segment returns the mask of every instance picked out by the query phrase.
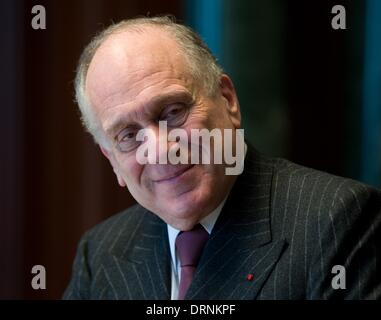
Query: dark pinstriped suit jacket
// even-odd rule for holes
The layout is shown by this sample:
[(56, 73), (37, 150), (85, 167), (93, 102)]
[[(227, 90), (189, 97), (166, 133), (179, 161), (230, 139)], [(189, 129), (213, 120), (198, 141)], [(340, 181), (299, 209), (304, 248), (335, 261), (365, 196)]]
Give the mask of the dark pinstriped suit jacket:
[[(187, 299), (378, 299), (381, 295), (380, 254), (381, 192), (357, 182), (300, 166), (283, 159), (267, 158), (249, 147), (243, 175), (239, 176), (220, 215), (204, 250), (193, 281), (187, 295)], [(64, 299), (169, 299), (171, 290), (170, 277), (170, 256), (166, 224), (152, 213), (137, 205), (100, 224), (85, 234), (80, 242), (74, 264), (72, 279), (64, 294)], [(333, 265), (343, 265), (346, 269), (346, 289), (332, 289)], [(254, 274), (251, 282), (246, 279), (249, 273)]]

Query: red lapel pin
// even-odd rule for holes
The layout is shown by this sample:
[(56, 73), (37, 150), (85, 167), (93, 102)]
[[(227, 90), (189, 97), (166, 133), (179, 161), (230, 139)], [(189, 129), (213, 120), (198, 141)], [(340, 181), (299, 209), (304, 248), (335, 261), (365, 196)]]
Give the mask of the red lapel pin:
[(248, 281), (252, 281), (254, 277), (254, 275), (250, 273), (251, 274), (248, 274), (246, 278)]

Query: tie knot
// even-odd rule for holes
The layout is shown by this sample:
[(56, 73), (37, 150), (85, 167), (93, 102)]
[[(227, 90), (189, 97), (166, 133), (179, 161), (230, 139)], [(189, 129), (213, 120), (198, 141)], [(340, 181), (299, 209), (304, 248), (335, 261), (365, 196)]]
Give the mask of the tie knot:
[(179, 233), (176, 239), (176, 246), (179, 256), (181, 267), (188, 266), (192, 266), (196, 267), (197, 265), (203, 249), (209, 237), (208, 232), (198, 223), (192, 230)]

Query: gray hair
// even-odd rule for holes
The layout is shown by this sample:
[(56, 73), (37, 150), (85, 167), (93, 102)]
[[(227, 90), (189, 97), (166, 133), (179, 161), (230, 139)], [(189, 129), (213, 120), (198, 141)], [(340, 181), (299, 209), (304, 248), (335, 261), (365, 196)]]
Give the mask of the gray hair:
[(186, 60), (190, 68), (191, 73), (196, 80), (202, 84), (206, 94), (212, 96), (216, 93), (223, 70), (218, 64), (216, 59), (198, 34), (188, 27), (180, 24), (176, 23), (174, 18), (169, 16), (158, 16), (156, 17), (143, 17), (124, 20), (116, 24), (110, 26), (94, 37), (91, 41), (85, 48), (79, 60), (75, 80), (75, 91), (77, 103), (81, 112), (81, 120), (87, 131), (91, 133), (94, 138), (95, 142), (107, 148), (108, 144), (107, 140), (100, 128), (100, 123), (91, 109), (91, 106), (85, 90), (86, 82), (86, 78), (89, 66), (97, 50), (106, 39), (111, 35), (128, 30), (140, 31), (144, 31), (143, 26), (156, 26), (164, 29), (173, 35), (183, 53)]

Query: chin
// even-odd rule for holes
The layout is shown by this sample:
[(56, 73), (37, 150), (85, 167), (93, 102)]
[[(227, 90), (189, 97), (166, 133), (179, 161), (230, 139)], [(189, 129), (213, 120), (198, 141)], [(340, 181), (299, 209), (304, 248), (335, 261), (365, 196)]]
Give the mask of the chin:
[(168, 217), (168, 221), (182, 221), (186, 225), (192, 225), (192, 226), (212, 211), (212, 208), (209, 211), (209, 207), (212, 207), (212, 199), (211, 192), (199, 192), (191, 191), (175, 198), (176, 199), (169, 199), (166, 201), (165, 212), (164, 216)]

